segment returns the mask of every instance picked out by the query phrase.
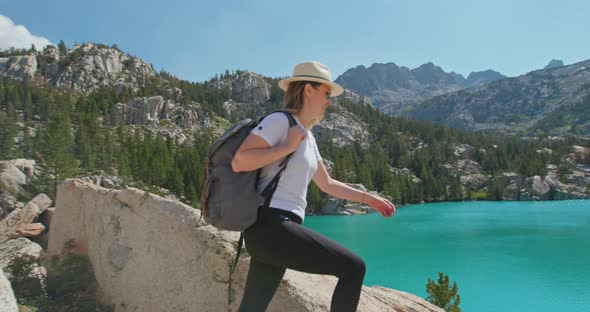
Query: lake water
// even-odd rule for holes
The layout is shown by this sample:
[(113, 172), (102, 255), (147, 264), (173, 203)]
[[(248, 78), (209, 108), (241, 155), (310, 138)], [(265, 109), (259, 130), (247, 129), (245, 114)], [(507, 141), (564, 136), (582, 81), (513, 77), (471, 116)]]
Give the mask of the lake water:
[(437, 281), (439, 271), (449, 275), (451, 281), (456, 281), (461, 295), (461, 309), (466, 312), (528, 311), (543, 312), (581, 312), (590, 311), (590, 200), (572, 200), (568, 201), (522, 202), (461, 202), (412, 205), (401, 207), (392, 218), (384, 218), (375, 213), (359, 216), (307, 216), (305, 225), (339, 242), (359, 254), (368, 263), (364, 285), (380, 285), (411, 293), (426, 298), (426, 283), (429, 278)]

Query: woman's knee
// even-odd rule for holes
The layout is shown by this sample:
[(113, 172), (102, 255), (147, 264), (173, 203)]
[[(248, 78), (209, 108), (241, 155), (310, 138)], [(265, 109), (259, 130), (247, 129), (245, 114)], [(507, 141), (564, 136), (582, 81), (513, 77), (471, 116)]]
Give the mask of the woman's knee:
[(347, 263), (347, 267), (344, 271), (342, 277), (363, 281), (366, 271), (366, 265), (363, 259), (356, 255), (354, 255), (348, 259)]
[(355, 270), (360, 278), (361, 279), (363, 279), (365, 275), (366, 271), (366, 266), (365, 262), (362, 258), (358, 257), (357, 256), (357, 260), (355, 260), (355, 265), (354, 263), (355, 269)]

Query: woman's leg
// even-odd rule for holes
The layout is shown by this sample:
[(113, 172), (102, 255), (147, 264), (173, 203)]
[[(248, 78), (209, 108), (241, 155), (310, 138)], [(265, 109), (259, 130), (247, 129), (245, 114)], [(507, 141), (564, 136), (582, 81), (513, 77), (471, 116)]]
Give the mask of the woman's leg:
[(284, 267), (278, 267), (261, 262), (252, 257), (251, 256), (250, 264), (242, 301), (238, 310), (238, 312), (260, 312), (265, 311), (280, 283), (286, 270)]
[[(294, 222), (275, 217), (264, 216), (250, 229), (246, 231), (246, 244), (249, 252), (255, 261), (279, 268), (285, 267), (299, 271), (310, 273), (335, 275), (339, 280), (332, 298), (331, 311), (356, 311), (365, 273), (365, 263), (361, 258), (340, 244)], [(252, 292), (247, 281), (245, 299)], [(256, 274), (253, 279), (264, 279), (259, 276), (265, 274)], [(250, 281), (250, 272), (248, 278)]]

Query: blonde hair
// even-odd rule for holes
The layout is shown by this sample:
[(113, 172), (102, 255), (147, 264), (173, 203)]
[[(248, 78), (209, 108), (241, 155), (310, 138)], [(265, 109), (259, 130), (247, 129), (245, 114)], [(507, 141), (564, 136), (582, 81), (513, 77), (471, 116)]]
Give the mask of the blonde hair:
[(317, 87), (322, 84), (318, 82), (306, 81), (295, 81), (288, 84), (288, 88), (284, 95), (283, 110), (288, 111), (294, 114), (299, 112), (303, 108), (304, 100), (304, 91), (305, 85), (309, 83), (313, 88)]
[[(288, 88), (284, 95), (284, 100), (283, 107), (281, 110), (289, 112), (292, 114), (296, 114), (303, 108), (304, 100), (304, 91), (305, 85), (309, 83), (312, 87), (316, 88), (322, 84), (320, 82), (306, 81), (296, 81), (289, 83)], [(311, 128), (318, 124), (321, 120), (317, 119), (313, 119), (311, 124)]]

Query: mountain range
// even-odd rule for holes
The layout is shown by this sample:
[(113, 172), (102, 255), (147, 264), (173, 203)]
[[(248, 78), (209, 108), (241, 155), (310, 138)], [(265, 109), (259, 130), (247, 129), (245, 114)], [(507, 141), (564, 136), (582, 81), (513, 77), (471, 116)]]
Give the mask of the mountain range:
[(335, 80), (346, 88), (368, 98), (375, 107), (387, 113), (405, 118), (427, 120), (466, 130), (487, 130), (518, 135), (544, 134), (590, 136), (590, 60), (564, 66), (561, 60), (553, 60), (544, 68), (516, 77), (509, 78), (495, 71), (472, 72), (467, 78), (453, 72), (448, 73), (432, 63), (427, 63), (415, 69), (411, 69), (391, 63), (385, 64), (374, 64), (367, 68), (360, 66), (349, 69)]
[(348, 89), (371, 98), (373, 104), (382, 111), (396, 115), (401, 115), (423, 100), (439, 95), (481, 85), (507, 77), (497, 72), (490, 70), (470, 73), (467, 78), (454, 72), (448, 73), (438, 66), (430, 62), (413, 69), (403, 66), (399, 66), (394, 63), (376, 63), (367, 68), (361, 65), (348, 70), (338, 77), (335, 81)]
[(516, 77), (503, 79), (479, 86), (430, 98), (415, 106), (404, 116), (413, 119), (424, 119), (467, 130), (486, 130), (501, 131), (517, 135), (538, 134), (571, 134), (583, 136), (590, 136), (590, 60), (560, 67), (550, 67), (535, 71)]
[[(440, 67), (430, 62), (413, 69), (393, 63), (375, 63), (368, 67), (360, 65), (346, 71), (335, 80), (347, 89), (344, 96), (354, 102), (370, 102), (381, 111), (406, 118), (427, 120), (466, 130), (489, 130), (520, 135), (543, 134), (571, 134), (585, 137), (590, 136), (590, 60), (563, 66), (563, 61), (554, 59), (544, 68), (516, 77), (509, 78), (494, 70), (471, 72), (466, 78), (454, 72), (446, 72)], [(88, 93), (105, 86), (111, 86), (120, 92), (133, 92), (145, 87), (150, 81), (171, 79), (155, 72), (152, 66), (113, 47), (97, 44), (86, 43), (65, 51), (59, 47), (49, 46), (43, 51), (0, 58), (0, 76), (47, 83), (61, 90)], [(228, 91), (230, 99), (238, 103), (263, 103), (270, 98), (273, 86), (264, 80), (269, 78), (242, 70), (238, 80), (222, 79), (213, 85), (222, 93)], [(183, 96), (174, 95), (178, 90), (163, 90), (171, 99), (181, 100)], [(229, 102), (228, 107), (236, 106)]]

